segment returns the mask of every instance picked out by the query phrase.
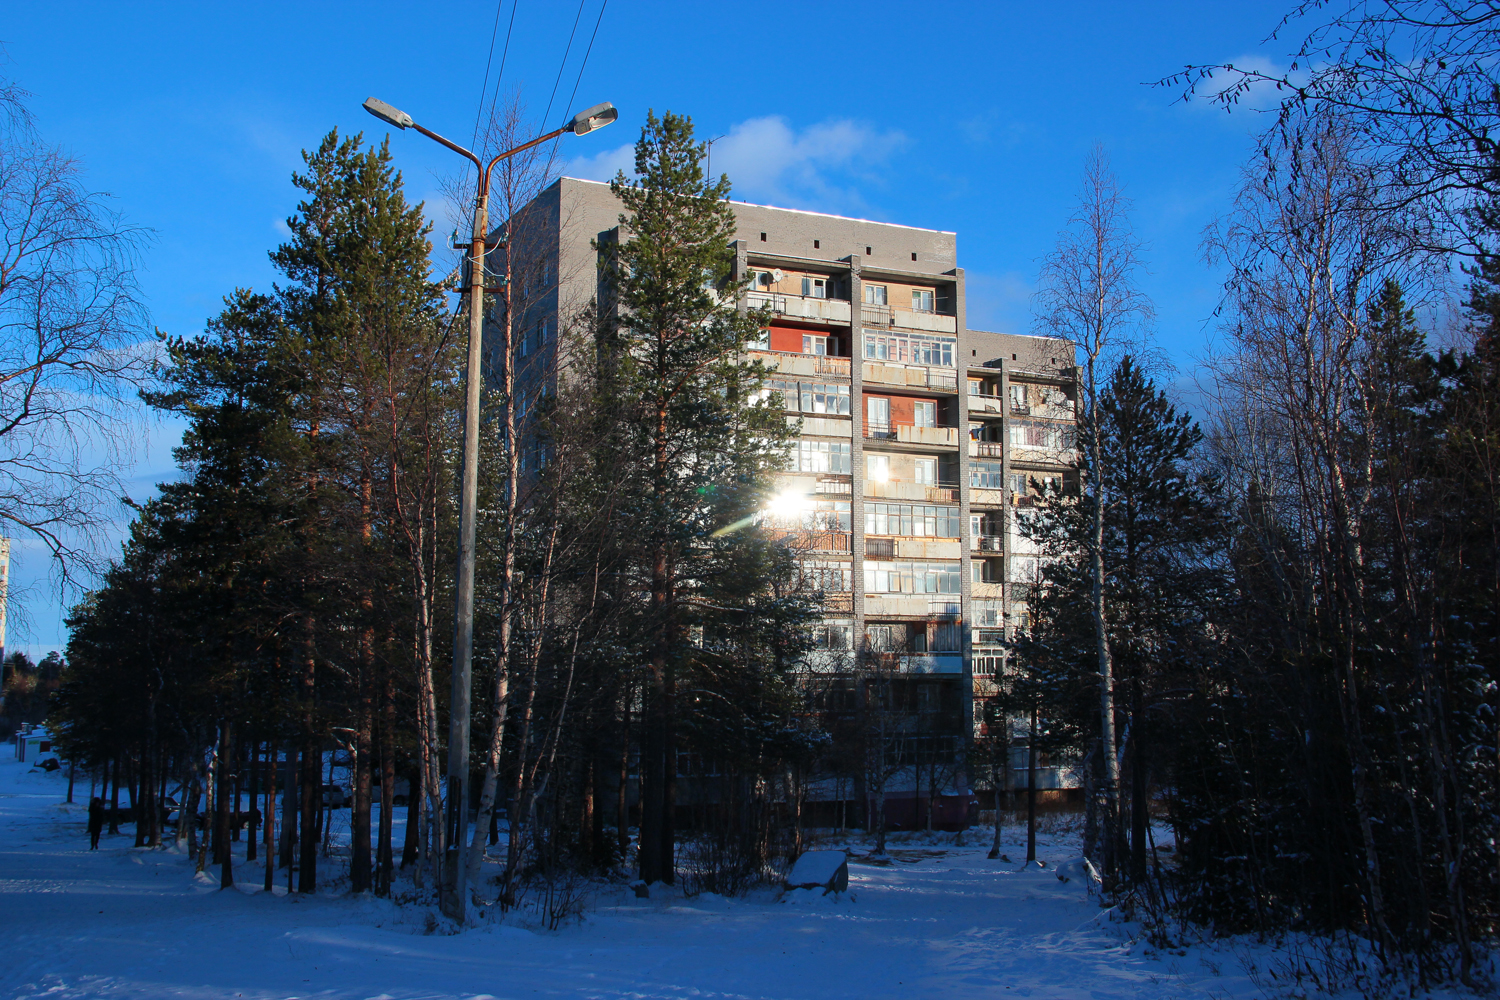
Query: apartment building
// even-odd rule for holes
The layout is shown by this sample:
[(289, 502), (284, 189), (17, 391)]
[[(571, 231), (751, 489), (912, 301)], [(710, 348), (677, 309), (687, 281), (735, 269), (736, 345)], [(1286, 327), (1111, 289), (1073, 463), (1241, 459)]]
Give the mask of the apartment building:
[[(1077, 391), (1073, 348), (1067, 341), (969, 329), (964, 278), (953, 233), (736, 202), (735, 276), (750, 281), (742, 309), (769, 308), (774, 318), (753, 353), (775, 371), (768, 385), (800, 431), (767, 518), (799, 552), (800, 563), (828, 596), (818, 668), (835, 673), (878, 660), (905, 703), (931, 717), (930, 732), (956, 749), (983, 717), (975, 708), (1003, 667), (1005, 630), (1024, 623), (1039, 554), (1016, 530), (1015, 511), (1041, 490), (1070, 476)], [(599, 295), (596, 245), (618, 239), (619, 205), (605, 184), (564, 177), (546, 189), (529, 207), (544, 239), (527, 256), (517, 291), (535, 289), (516, 305), (518, 354), (545, 358), (560, 326)], [(967, 781), (956, 772), (948, 790), (967, 802)]]

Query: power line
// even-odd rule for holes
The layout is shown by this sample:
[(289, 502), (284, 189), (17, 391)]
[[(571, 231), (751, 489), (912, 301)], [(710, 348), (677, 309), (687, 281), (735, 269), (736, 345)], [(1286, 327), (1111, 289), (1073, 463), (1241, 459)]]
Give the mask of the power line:
[(500, 84), (503, 78), (508, 56), (508, 51), (513, 31), (514, 21), (519, 0), (513, 0), (511, 17), (508, 26), (506, 41), (502, 53), (502, 61), (496, 79), (495, 89), (490, 108), (490, 117), (493, 119), (500, 89)]
[(493, 49), (497, 35), (500, 16), (504, 0), (497, 0), (497, 6), (482, 84), (480, 97), (476, 111), (476, 118), (471, 146), (477, 144), (477, 138), (484, 111), (484, 100), (489, 84), (489, 74), (492, 61)]
[(571, 47), (582, 12), (586, 0), (580, 0), (575, 20), (554, 85), (547, 109), (542, 118), (543, 129), (547, 127), (547, 123), (550, 122), (550, 112), (554, 102), (557, 90)]
[(584, 57), (580, 67), (573, 91), (569, 98), (568, 107), (572, 109), (581, 80), (582, 76), (590, 55), (608, 0), (603, 0), (598, 17)]

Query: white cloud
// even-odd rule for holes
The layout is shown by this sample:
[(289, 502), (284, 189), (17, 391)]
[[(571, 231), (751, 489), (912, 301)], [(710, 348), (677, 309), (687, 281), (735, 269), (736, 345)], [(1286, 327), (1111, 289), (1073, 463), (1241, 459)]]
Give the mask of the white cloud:
[[(795, 130), (782, 116), (765, 116), (742, 121), (712, 144), (709, 165), (713, 175), (729, 174), (735, 199), (770, 202), (790, 207), (811, 204), (825, 211), (834, 206), (851, 207), (864, 203), (857, 190), (864, 185), (881, 183), (878, 168), (908, 143), (907, 136), (896, 130), (881, 131), (851, 120), (830, 120)], [(619, 170), (631, 175), (634, 162), (633, 145), (625, 145), (570, 162), (564, 172), (570, 176), (609, 181)]]
[(607, 182), (613, 179), (621, 170), (628, 176), (633, 175), (634, 159), (634, 144), (626, 144), (612, 149), (607, 149), (592, 156), (575, 159), (568, 162), (562, 172), (568, 176), (584, 179)]

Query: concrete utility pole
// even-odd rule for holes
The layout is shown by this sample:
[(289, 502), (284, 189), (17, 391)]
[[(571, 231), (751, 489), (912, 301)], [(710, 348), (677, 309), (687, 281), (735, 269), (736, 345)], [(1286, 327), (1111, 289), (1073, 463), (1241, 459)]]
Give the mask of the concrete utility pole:
[(580, 136), (614, 122), (619, 114), (608, 101), (579, 113), (564, 126), (496, 156), (485, 165), (475, 154), (416, 123), (411, 116), (371, 96), (363, 105), (370, 114), (399, 129), (411, 128), (467, 158), (476, 166), (478, 177), (469, 262), (469, 338), (465, 385), (464, 455), (460, 499), (460, 538), (456, 575), (455, 641), (451, 691), (447, 782), (445, 806), (446, 852), (439, 876), (439, 902), (443, 914), (461, 923), (465, 920), (467, 890), (464, 856), (468, 846), (468, 793), (473, 634), (473, 609), (484, 298), (488, 192), (490, 171), (501, 160), (569, 132)]

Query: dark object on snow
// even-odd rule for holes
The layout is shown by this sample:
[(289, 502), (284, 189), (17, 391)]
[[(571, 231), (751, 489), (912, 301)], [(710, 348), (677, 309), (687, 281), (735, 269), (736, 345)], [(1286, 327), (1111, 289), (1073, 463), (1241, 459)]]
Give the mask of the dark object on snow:
[(844, 851), (809, 851), (799, 857), (786, 879), (785, 885), (787, 889), (807, 889), (822, 888), (825, 893), (847, 891), (849, 878), (847, 856)]
[(631, 884), (633, 890), (636, 898), (644, 899), (649, 898), (649, 887), (644, 881), (636, 881)]
[(90, 838), (90, 850), (97, 850), (105, 819), (105, 809), (102, 799), (98, 797), (93, 797), (88, 808), (88, 815), (87, 828)]

